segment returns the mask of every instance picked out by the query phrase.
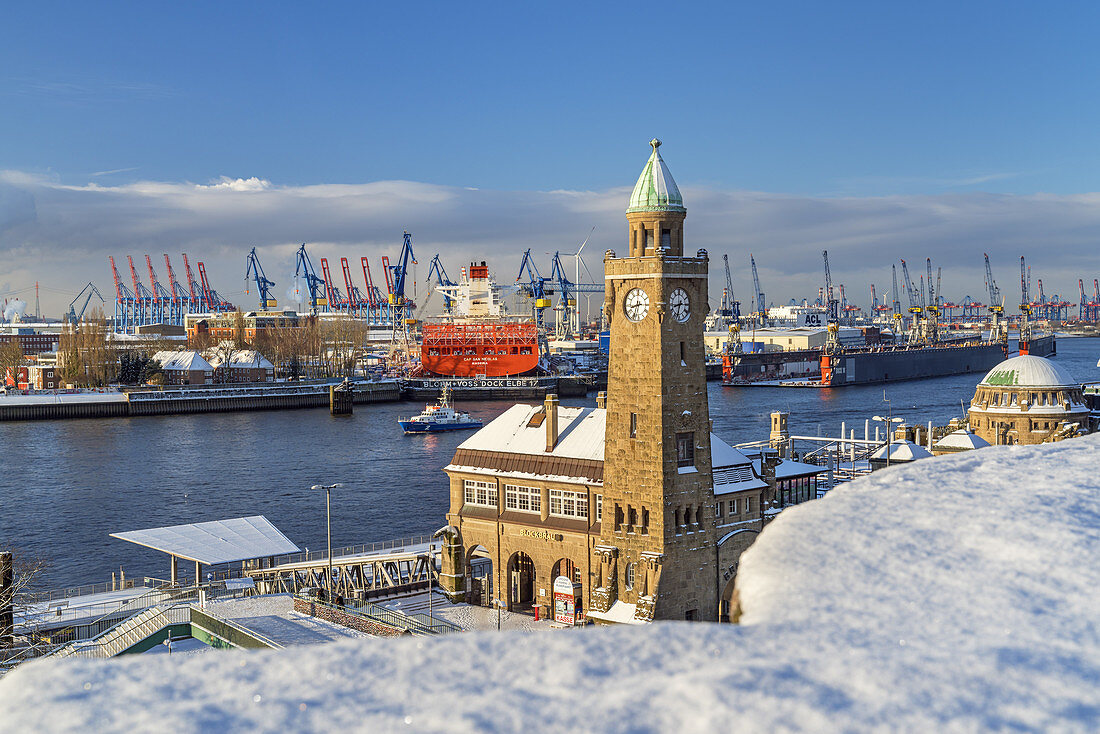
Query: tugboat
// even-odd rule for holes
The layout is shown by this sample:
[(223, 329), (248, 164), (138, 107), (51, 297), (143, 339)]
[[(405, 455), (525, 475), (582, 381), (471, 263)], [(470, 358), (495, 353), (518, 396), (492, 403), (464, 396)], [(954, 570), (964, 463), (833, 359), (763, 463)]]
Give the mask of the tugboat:
[(426, 405), (424, 412), (417, 416), (404, 420), (398, 421), (405, 434), (409, 434), (446, 431), (451, 430), (482, 428), (482, 422), (472, 418), (469, 413), (456, 411), (451, 404), (449, 387), (444, 386), (437, 404), (433, 405)]

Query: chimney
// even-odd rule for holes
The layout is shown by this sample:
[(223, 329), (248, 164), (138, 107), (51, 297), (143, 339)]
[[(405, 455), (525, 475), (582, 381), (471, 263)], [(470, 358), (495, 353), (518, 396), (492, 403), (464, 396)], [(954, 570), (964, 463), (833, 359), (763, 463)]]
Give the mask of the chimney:
[(558, 438), (558, 396), (555, 394), (547, 394), (544, 405), (546, 434), (546, 451), (551, 452), (555, 448)]
[(600, 409), (606, 409), (607, 395), (606, 391), (601, 391), (597, 393), (596, 402), (596, 407)]

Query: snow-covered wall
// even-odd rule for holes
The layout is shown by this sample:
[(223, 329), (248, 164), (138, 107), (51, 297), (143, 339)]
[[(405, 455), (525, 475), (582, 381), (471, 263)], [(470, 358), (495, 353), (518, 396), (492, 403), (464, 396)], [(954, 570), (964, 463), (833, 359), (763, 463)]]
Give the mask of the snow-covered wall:
[(561, 731), (702, 732), (849, 731), (1096, 731), (1100, 722), (1100, 485), (1096, 469), (1100, 435), (1052, 446), (992, 448), (895, 467), (836, 490), (824, 499), (785, 511), (743, 557), (740, 591), (744, 614), (741, 627), (684, 623), (546, 634), (462, 634), (438, 639), (364, 640), (262, 653), (213, 653), (192, 657), (44, 662), (26, 665), (0, 681), (0, 731)]

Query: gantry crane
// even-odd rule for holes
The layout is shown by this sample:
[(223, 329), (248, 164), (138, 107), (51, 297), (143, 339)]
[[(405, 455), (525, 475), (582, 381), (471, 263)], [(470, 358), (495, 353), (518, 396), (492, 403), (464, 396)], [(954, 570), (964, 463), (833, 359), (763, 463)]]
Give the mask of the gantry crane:
[[(459, 285), (450, 279), (441, 261), (438, 252), (430, 261), (427, 279), (428, 284), (431, 284), (433, 277), (436, 279), (437, 285), (444, 297), (444, 314), (450, 315), (454, 304), (455, 296), (445, 288), (452, 288)], [(432, 287), (429, 291), (428, 295), (424, 303), (425, 308), (436, 288)]]

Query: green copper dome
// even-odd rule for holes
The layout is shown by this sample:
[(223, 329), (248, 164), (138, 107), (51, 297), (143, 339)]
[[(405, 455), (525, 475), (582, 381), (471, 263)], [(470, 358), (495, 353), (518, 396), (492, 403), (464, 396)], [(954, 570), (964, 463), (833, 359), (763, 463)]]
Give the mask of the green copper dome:
[(655, 138), (650, 143), (653, 149), (652, 153), (635, 186), (628, 205), (627, 213), (635, 212), (665, 210), (686, 212), (681, 194), (672, 176), (658, 151), (661, 141)]

